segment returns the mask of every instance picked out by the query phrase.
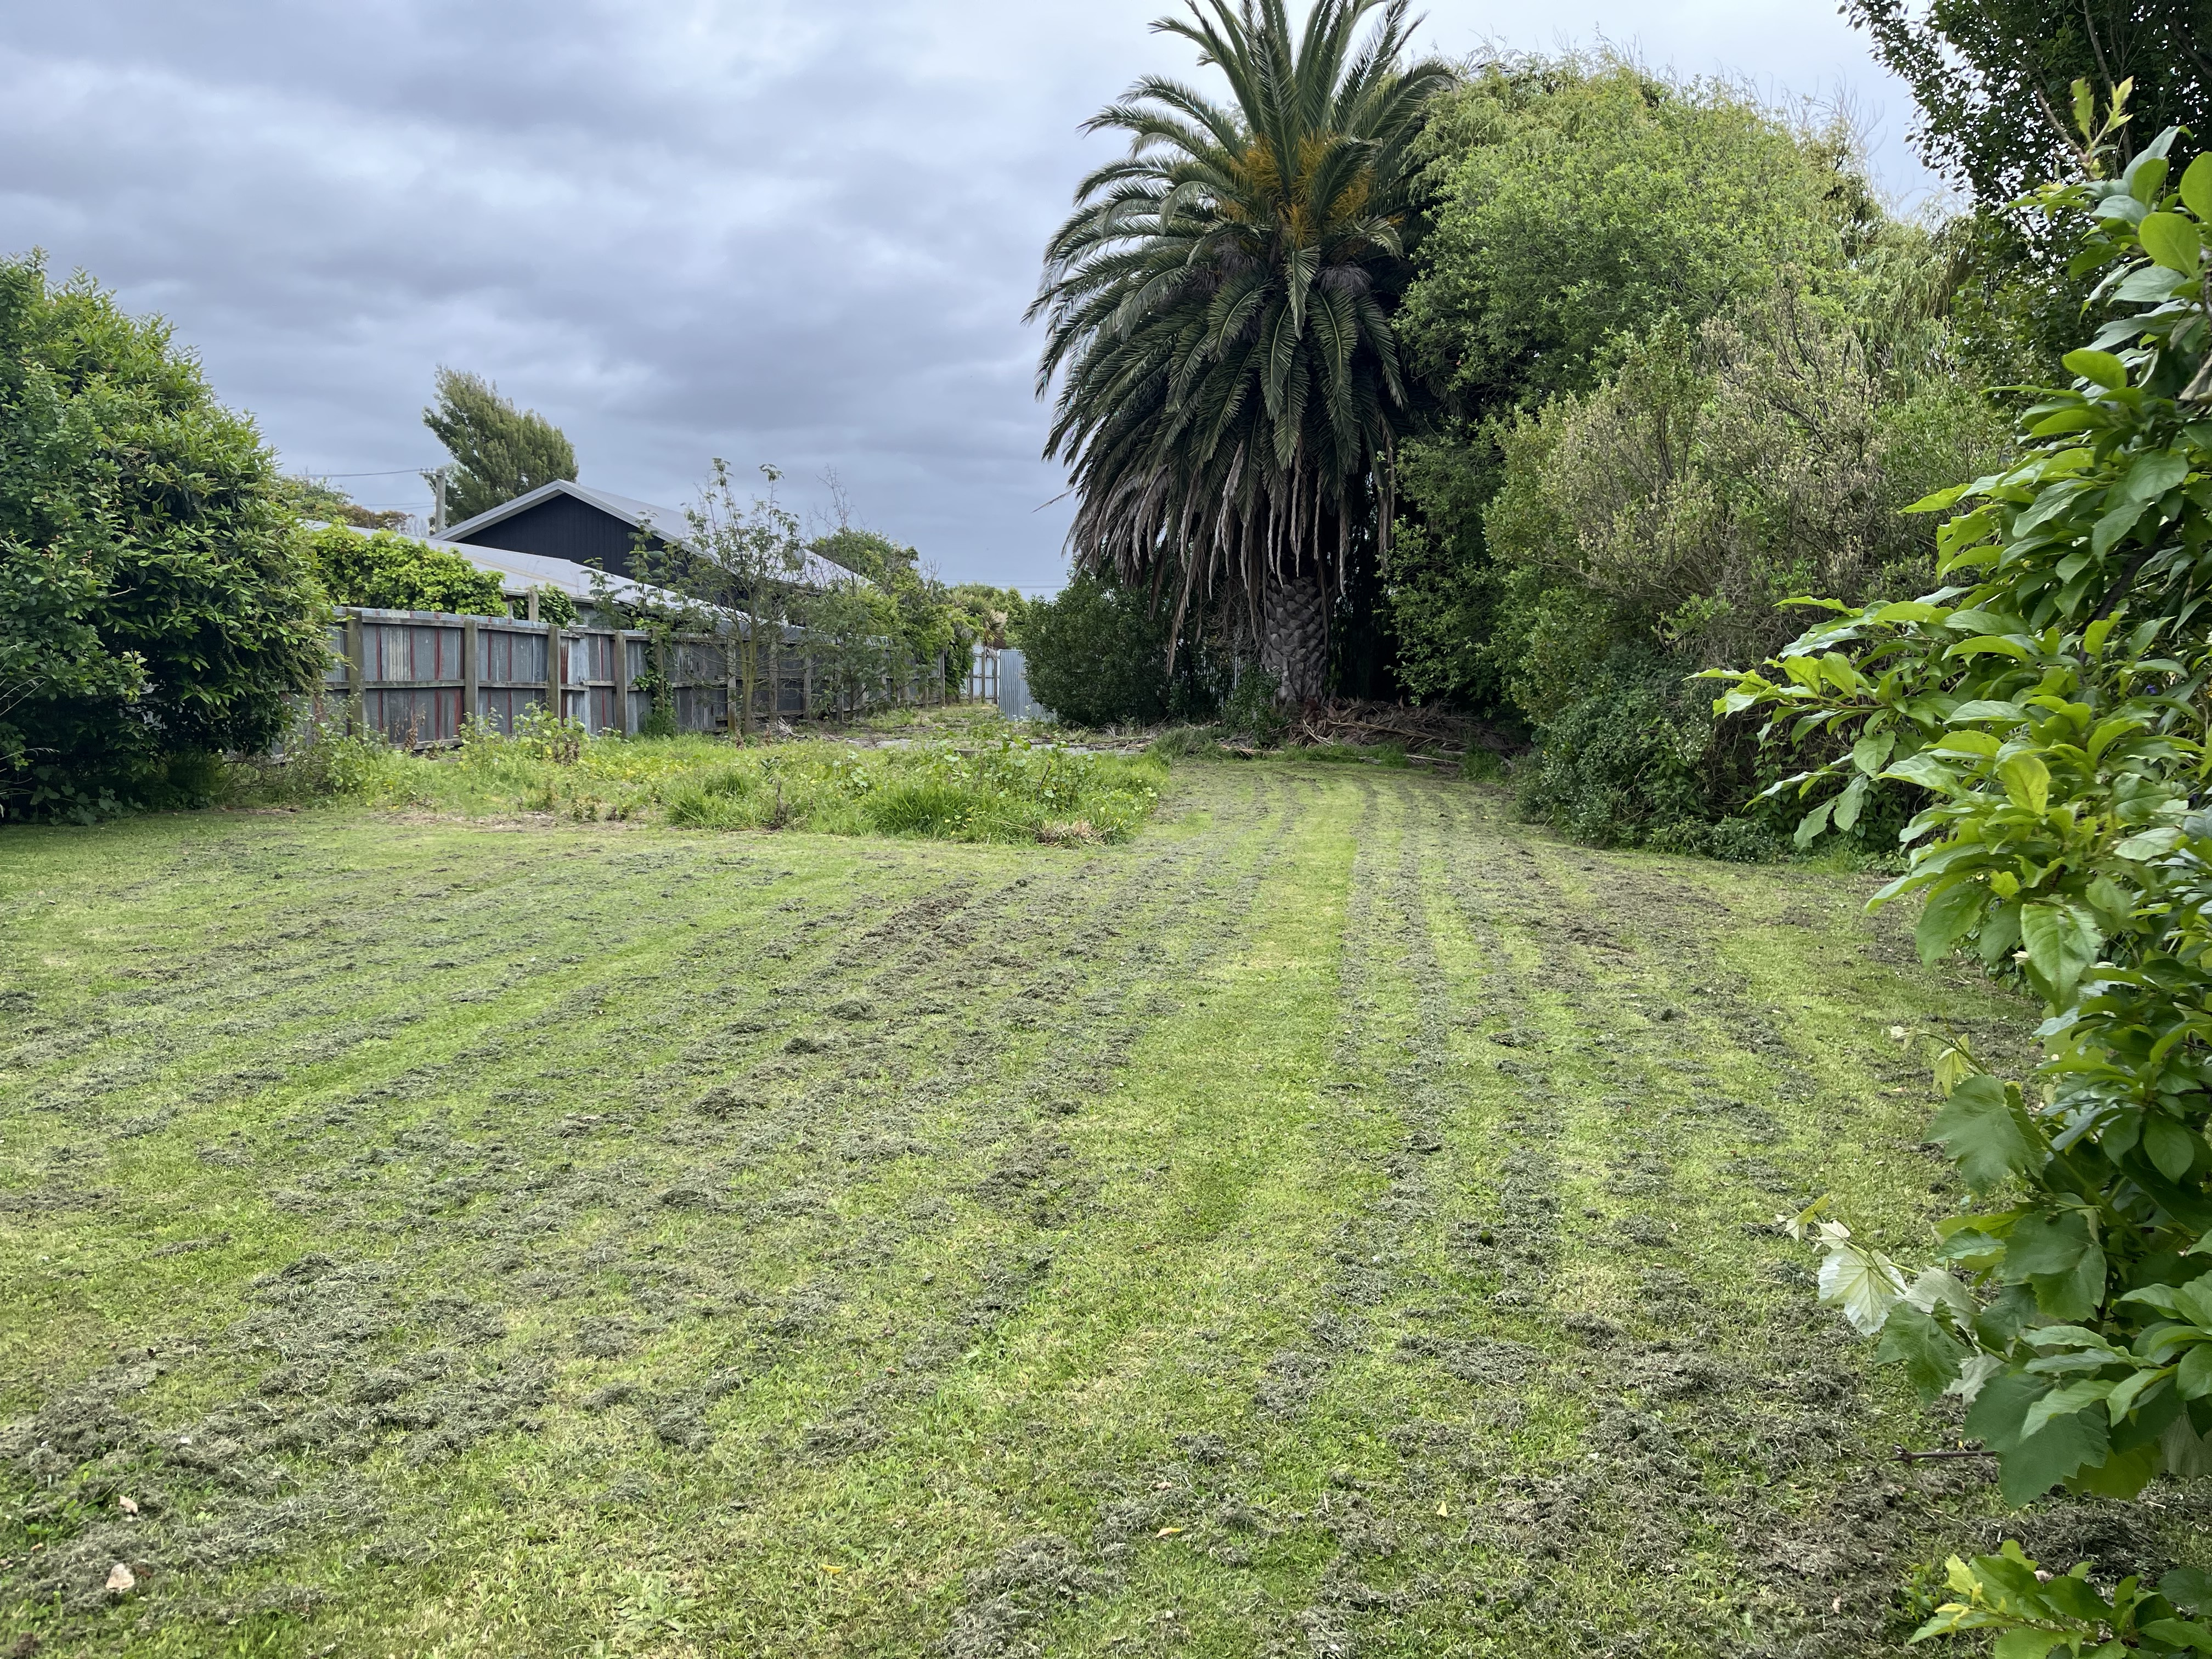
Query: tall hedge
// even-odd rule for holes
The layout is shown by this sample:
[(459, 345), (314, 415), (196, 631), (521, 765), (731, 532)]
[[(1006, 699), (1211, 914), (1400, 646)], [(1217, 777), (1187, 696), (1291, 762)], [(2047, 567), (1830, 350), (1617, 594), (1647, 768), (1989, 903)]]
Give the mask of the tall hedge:
[(1015, 641), (1024, 652), (1030, 690), (1062, 720), (1086, 727), (1158, 720), (1168, 712), (1171, 688), (1167, 668), (1165, 623), (1150, 610), (1146, 595), (1091, 574), (1078, 574), (1056, 598), (1029, 605), (1013, 629)]
[(0, 817), (85, 816), (159, 798), (179, 757), (266, 747), (288, 720), (287, 695), (310, 684), (325, 661), (319, 594), (270, 453), (250, 422), (217, 405), (198, 366), (158, 318), (131, 318), (85, 278), (53, 284), (37, 256), (0, 261)]
[(380, 609), (433, 611), (460, 615), (507, 616), (502, 579), (497, 574), (481, 570), (460, 556), (385, 530), (365, 535), (347, 526), (332, 525), (313, 532), (307, 544), (313, 569), (331, 604)]

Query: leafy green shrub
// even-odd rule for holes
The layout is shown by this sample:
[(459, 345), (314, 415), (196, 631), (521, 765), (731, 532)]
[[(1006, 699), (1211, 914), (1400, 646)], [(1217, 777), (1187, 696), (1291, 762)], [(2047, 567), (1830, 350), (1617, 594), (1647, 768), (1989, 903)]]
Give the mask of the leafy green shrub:
[[(542, 584), (535, 586), (534, 592), (538, 602), (539, 620), (566, 627), (574, 624), (580, 614), (580, 608), (568, 592), (557, 587)], [(526, 615), (526, 599), (524, 603), (524, 611)]]
[[(1735, 674), (1723, 708), (1757, 708), (1835, 745), (1837, 757), (1777, 787), (1818, 799), (1810, 824), (1856, 808), (1881, 777), (1927, 789), (1934, 799), (1907, 827), (1911, 867), (1875, 899), (1923, 894), (1917, 940), (1930, 962), (1965, 947), (1993, 969), (2016, 969), (2046, 1009), (2044, 1060), (2025, 1085), (1991, 1075), (1955, 1046), (1936, 1065), (1946, 1103), (1930, 1127), (1979, 1205), (1942, 1224), (1935, 1262), (1912, 1275), (1814, 1206), (1794, 1226), (1823, 1254), (1822, 1288), (1929, 1399), (1947, 1393), (1967, 1402), (1965, 1428), (1998, 1456), (2002, 1494), (2019, 1504), (2058, 1484), (2107, 1495), (2132, 1495), (2155, 1474), (2212, 1472), (2212, 1277), (2204, 1261), (2212, 1199), (2212, 821), (2203, 611), (2212, 599), (2212, 364), (2203, 302), (2212, 155), (2199, 155), (2169, 190), (2171, 129), (2119, 173), (2040, 192), (2046, 210), (2087, 219), (2074, 269), (2096, 276), (2115, 313), (2090, 346), (2066, 356), (2074, 386), (2045, 391), (2022, 416), (2030, 447), (2014, 469), (1929, 497), (1928, 510), (1960, 509), (1939, 534), (1942, 587), (1922, 600), (1846, 608), (1793, 643), (1765, 674)], [(2087, 136), (2100, 157), (2115, 125)]]
[(384, 530), (368, 534), (341, 526), (329, 526), (308, 536), (307, 545), (317, 576), (333, 604), (401, 611), (434, 611), (461, 615), (503, 616), (509, 614), (500, 575), (480, 570), (459, 556)]
[(1235, 679), (1231, 689), (1221, 702), (1218, 717), (1221, 729), (1228, 735), (1243, 738), (1260, 747), (1272, 747), (1280, 743), (1289, 731), (1289, 717), (1280, 701), (1277, 678), (1249, 665)]
[[(1517, 806), (1523, 815), (1590, 844), (1633, 847), (1743, 862), (1765, 861), (1790, 850), (1787, 819), (1778, 808), (1765, 800), (1741, 805), (1775, 775), (1774, 757), (1747, 720), (1716, 718), (1711, 702), (1669, 653), (1620, 648), (1585, 684), (1585, 692), (1538, 726), (1536, 748), (1518, 767)], [(1893, 782), (1875, 793), (1832, 837), (1863, 858), (1877, 858), (1890, 850), (1918, 792)]]
[(249, 422), (218, 406), (193, 361), (175, 348), (165, 323), (129, 317), (86, 280), (52, 287), (40, 261), (0, 260), (0, 816), (88, 817), (148, 801), (185, 755), (264, 749), (289, 722), (289, 696), (310, 686), (326, 663), (319, 597), (274, 461)]
[(1713, 720), (1699, 698), (1682, 685), (1680, 672), (1668, 661), (1616, 653), (1581, 696), (1540, 725), (1537, 749), (1523, 767), (1517, 805), (1524, 815), (1596, 845), (1638, 845), (1683, 822), (1703, 823), (1709, 817), (1703, 774), (1712, 749)]
[(391, 747), (379, 732), (352, 732), (343, 721), (309, 720), (287, 733), (277, 752), (225, 761), (195, 756), (179, 775), (176, 767), (148, 805), (172, 808), (221, 804), (305, 805), (349, 799), (388, 804), (409, 799), (407, 756)]
[(1077, 574), (1056, 598), (1030, 605), (1013, 625), (1015, 640), (1024, 652), (1030, 690), (1063, 721), (1084, 726), (1154, 723), (1169, 713), (1170, 687), (1167, 663), (1167, 628), (1164, 620), (1152, 614), (1146, 595), (1088, 573)]
[(2154, 1592), (2130, 1576), (2106, 1595), (2089, 1582), (2087, 1563), (2063, 1575), (2043, 1571), (2013, 1540), (2006, 1540), (1996, 1555), (1948, 1562), (1947, 1585), (1960, 1598), (1941, 1604), (1911, 1638), (1917, 1642), (1936, 1635), (1995, 1632), (1995, 1659), (2045, 1659), (2055, 1652), (2081, 1656), (2212, 1654), (2212, 1631), (2197, 1618), (2212, 1607), (2212, 1579), (2195, 1569), (2178, 1569), (2165, 1574)]
[(1709, 858), (1720, 861), (1744, 863), (1770, 862), (1784, 857), (1790, 850), (1787, 838), (1774, 826), (1747, 817), (1728, 817), (1707, 823), (1684, 818), (1654, 830), (1643, 842), (1647, 850)]

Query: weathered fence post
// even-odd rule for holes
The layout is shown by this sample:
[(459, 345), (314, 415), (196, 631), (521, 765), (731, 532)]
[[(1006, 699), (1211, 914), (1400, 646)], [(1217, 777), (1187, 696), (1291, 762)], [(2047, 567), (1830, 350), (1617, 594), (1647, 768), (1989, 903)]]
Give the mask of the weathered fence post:
[(548, 620), (544, 623), (547, 641), (546, 692), (549, 714), (556, 720), (564, 716), (562, 697), (561, 629), (556, 622)]
[(631, 717), (631, 683), (629, 666), (628, 636), (624, 630), (617, 628), (611, 635), (611, 672), (614, 684), (614, 728), (626, 737), (635, 735), (635, 727)]
[(480, 719), (481, 669), (479, 650), (478, 620), (473, 617), (464, 617), (462, 628), (463, 678), (462, 705), (456, 724), (456, 736), (461, 735), (469, 722)]
[(802, 719), (811, 720), (813, 714), (814, 658), (810, 651), (802, 655)]
[(354, 735), (362, 735), (366, 730), (365, 702), (365, 668), (363, 629), (362, 619), (356, 611), (348, 611), (345, 626), (345, 650), (349, 703), (349, 726)]

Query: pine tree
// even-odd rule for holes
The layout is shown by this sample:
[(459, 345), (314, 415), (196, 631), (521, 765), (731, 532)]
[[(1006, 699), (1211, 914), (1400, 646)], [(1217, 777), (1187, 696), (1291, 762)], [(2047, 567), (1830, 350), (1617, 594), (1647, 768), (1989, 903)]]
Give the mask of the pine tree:
[(456, 465), (447, 488), (447, 522), (457, 522), (479, 514), (556, 479), (574, 479), (579, 473), (573, 448), (562, 432), (535, 410), (521, 411), (491, 382), (479, 375), (441, 367), (436, 372), (437, 405), (423, 411), (423, 421), (453, 457)]

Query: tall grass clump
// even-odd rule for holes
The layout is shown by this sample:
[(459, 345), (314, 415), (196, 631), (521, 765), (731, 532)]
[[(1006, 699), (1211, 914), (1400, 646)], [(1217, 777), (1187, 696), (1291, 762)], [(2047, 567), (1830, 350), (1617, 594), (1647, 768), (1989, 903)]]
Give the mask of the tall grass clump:
[(536, 812), (585, 821), (652, 819), (691, 828), (909, 836), (973, 842), (1113, 842), (1128, 839), (1152, 814), (1168, 769), (1160, 757), (1085, 754), (1017, 736), (979, 743), (933, 742), (866, 749), (838, 741), (804, 740), (740, 750), (708, 735), (629, 738), (589, 735), (580, 725), (532, 710), (509, 734), (472, 721), (454, 750), (410, 753), (331, 725), (313, 727), (280, 763), (264, 765), (232, 797), (291, 804), (333, 799), (379, 806), (412, 805), (468, 816)]
[(834, 743), (797, 743), (739, 753), (711, 773), (671, 793), (665, 806), (669, 823), (695, 827), (741, 830), (799, 828), (823, 833), (905, 836), (971, 842), (1120, 842), (1132, 836), (1151, 814), (1167, 772), (1163, 762), (1150, 757), (1085, 755), (1022, 738), (1005, 738), (992, 745), (966, 750), (946, 744), (864, 750)]

